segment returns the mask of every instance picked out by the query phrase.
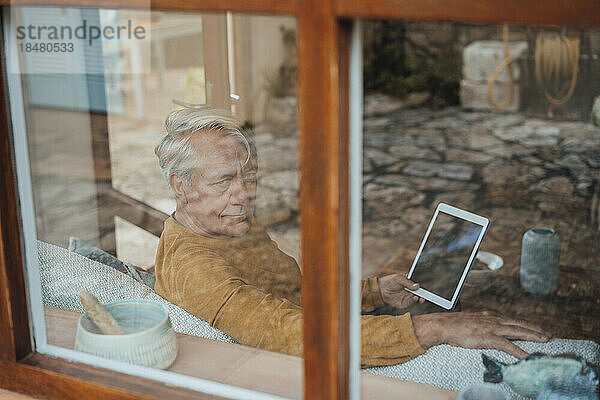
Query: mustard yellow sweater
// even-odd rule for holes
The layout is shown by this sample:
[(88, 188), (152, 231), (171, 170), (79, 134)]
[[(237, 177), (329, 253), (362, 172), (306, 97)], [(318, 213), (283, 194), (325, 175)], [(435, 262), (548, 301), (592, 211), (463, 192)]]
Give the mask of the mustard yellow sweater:
[[(183, 227), (171, 217), (165, 221), (156, 256), (156, 293), (225, 332), (240, 343), (267, 350), (302, 356), (303, 347), (302, 334), (302, 309), (300, 303), (301, 273), (295, 260), (281, 251), (257, 220), (253, 219), (251, 229), (245, 236), (237, 238), (207, 238)], [(361, 364), (365, 367), (397, 364), (404, 362), (424, 352), (415, 335), (409, 313), (399, 316), (382, 316), (361, 315)], [(362, 312), (369, 312), (384, 305), (376, 278), (370, 278), (362, 282)]]

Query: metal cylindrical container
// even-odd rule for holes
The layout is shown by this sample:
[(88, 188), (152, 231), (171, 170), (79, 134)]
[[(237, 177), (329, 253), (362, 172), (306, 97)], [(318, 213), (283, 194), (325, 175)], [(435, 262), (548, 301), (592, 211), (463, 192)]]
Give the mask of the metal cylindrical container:
[(530, 293), (538, 295), (546, 295), (554, 293), (557, 287), (557, 281), (560, 253), (560, 236), (555, 230), (548, 228), (532, 228), (523, 235), (522, 247), (520, 277), (520, 282), (523, 289)]

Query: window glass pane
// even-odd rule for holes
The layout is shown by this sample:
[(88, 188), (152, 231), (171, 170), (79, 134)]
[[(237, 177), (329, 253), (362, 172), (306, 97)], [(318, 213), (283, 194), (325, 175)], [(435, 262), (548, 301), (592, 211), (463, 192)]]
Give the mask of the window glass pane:
[[(276, 353), (300, 356), (302, 350), (300, 294), (299, 239), (296, 24), (294, 18), (201, 13), (30, 7), (11, 9), (12, 53), (19, 61), (11, 90), (23, 93), (24, 109), (12, 104), (13, 115), (21, 115), (30, 164), (40, 276), (48, 344), (273, 394), (297, 398), (302, 397), (301, 360)], [(108, 307), (126, 335), (100, 336), (99, 328), (83, 317), (76, 337), (82, 307), (79, 296), (85, 289)], [(55, 28), (60, 36), (64, 25), (87, 33), (86, 39), (73, 38), (74, 50), (50, 45), (69, 41), (48, 36)], [(124, 35), (142, 28), (148, 35), (142, 40), (115, 40), (105, 35), (123, 28)], [(166, 309), (177, 336), (163, 325)], [(286, 380), (272, 379), (273, 374), (284, 372)], [(95, 28), (101, 32), (101, 40), (90, 37)], [(150, 329), (160, 325), (157, 339)], [(27, 161), (19, 154), (19, 169)], [(260, 348), (258, 352), (239, 344)]]
[[(516, 360), (503, 352), (465, 350), (460, 347), (499, 348), (521, 357), (526, 354), (512, 346), (504, 338), (541, 341), (544, 332), (554, 338), (548, 343), (514, 342), (527, 352), (574, 353), (598, 363), (600, 316), (598, 265), (600, 257), (599, 215), (600, 165), (600, 33), (596, 30), (542, 28), (515, 26), (500, 26), (383, 20), (364, 22), (363, 246), (363, 315), (362, 365), (383, 366), (374, 372), (458, 390), (480, 381), (485, 371), (479, 352), (511, 364)], [(403, 289), (402, 280), (389, 274), (409, 273), (437, 207), (442, 202), (489, 219), (489, 229), (474, 260), (455, 308), (449, 311), (428, 300), (421, 304)], [(451, 301), (470, 257), (481, 228), (441, 212), (421, 255), (414, 278), (420, 277), (421, 287)], [(500, 314), (498, 318), (475, 313), (485, 310)], [(504, 383), (498, 387), (515, 395)], [(433, 346), (447, 342), (457, 347)]]

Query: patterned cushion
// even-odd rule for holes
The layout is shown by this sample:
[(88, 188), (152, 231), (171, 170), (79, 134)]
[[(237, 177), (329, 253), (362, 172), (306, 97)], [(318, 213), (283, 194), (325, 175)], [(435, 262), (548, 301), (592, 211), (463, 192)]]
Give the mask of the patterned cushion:
[(92, 260), (97, 261), (129, 276), (137, 281), (146, 285), (153, 289), (155, 284), (155, 275), (146, 271), (141, 268), (126, 262), (122, 261), (101, 249), (86, 243), (75, 237), (69, 237), (69, 250), (79, 254)]
[(85, 290), (97, 297), (102, 304), (124, 300), (143, 299), (154, 301), (166, 305), (175, 331), (187, 334), (225, 342), (234, 342), (233, 339), (218, 329), (211, 327), (209, 323), (191, 314), (174, 304), (169, 302), (158, 295), (151, 288), (112, 268), (99, 262), (91, 260), (67, 249), (37, 240), (37, 244), (43, 305), (79, 312), (84, 312), (79, 300), (79, 291)]

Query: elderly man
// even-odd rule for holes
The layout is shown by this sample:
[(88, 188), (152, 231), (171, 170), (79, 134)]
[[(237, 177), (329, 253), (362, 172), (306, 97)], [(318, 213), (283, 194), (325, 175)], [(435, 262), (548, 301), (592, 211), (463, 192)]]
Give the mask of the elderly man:
[[(156, 292), (160, 295), (227, 333), (240, 343), (264, 349), (302, 356), (302, 311), (300, 299), (301, 272), (295, 260), (281, 251), (253, 215), (257, 180), (257, 160), (253, 143), (226, 112), (181, 109), (170, 113), (165, 122), (167, 134), (155, 149), (163, 173), (176, 198), (177, 209), (165, 222), (156, 257)], [(549, 340), (539, 329), (526, 323), (483, 313), (449, 313), (414, 316), (407, 313), (401, 316), (381, 315), (361, 315), (362, 338), (361, 361), (363, 366), (389, 365), (404, 362), (422, 353), (430, 346), (443, 343), (474, 348), (497, 348), (521, 358), (527, 354), (507, 339), (543, 341)], [(362, 311), (369, 312), (385, 305), (403, 308), (417, 301), (416, 297), (402, 289), (406, 286), (413, 289), (419, 286), (400, 275), (391, 275), (380, 278), (369, 278), (362, 283)]]

